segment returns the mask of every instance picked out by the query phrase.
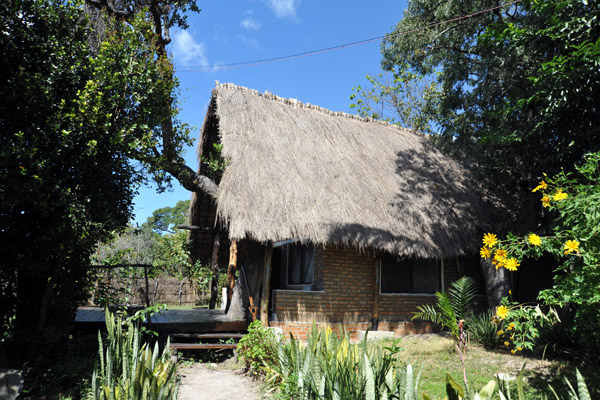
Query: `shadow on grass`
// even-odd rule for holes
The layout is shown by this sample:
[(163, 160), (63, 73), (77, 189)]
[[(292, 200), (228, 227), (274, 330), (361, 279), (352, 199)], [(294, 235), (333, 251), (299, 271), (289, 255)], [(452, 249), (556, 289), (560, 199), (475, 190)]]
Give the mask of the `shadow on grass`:
[(525, 393), (527, 399), (527, 392), (530, 391), (536, 393), (545, 393), (550, 400), (555, 398), (550, 387), (551, 386), (561, 399), (570, 399), (568, 385), (565, 381), (565, 377), (577, 391), (576, 367), (578, 368), (584, 378), (592, 399), (600, 399), (600, 371), (597, 365), (577, 365), (570, 363), (554, 363), (544, 368), (535, 370), (528, 370), (526, 377), (527, 380)]

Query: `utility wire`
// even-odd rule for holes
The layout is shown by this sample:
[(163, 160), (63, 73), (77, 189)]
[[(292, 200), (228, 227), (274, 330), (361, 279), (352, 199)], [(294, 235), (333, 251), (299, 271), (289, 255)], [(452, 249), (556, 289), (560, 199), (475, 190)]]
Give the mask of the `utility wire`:
[(291, 55), (233, 63), (196, 66), (183, 66), (177, 67), (186, 69), (178, 72), (203, 72), (225, 70), (257, 66), (271, 63), (285, 61), (315, 55), (339, 50), (350, 47), (367, 44), (385, 39), (391, 39), (395, 37), (430, 29), (435, 27), (475, 17), (482, 14), (522, 2), (524, 0), (515, 0), (459, 17), (434, 23), (421, 27), (377, 37), (321, 49), (304, 52)]

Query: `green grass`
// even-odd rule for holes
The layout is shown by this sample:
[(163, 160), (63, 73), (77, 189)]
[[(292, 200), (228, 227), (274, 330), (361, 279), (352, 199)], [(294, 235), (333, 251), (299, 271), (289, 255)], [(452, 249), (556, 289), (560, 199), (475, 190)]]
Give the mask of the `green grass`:
[[(516, 376), (525, 364), (525, 395), (527, 399), (555, 398), (547, 385), (551, 384), (561, 397), (566, 397), (566, 385), (563, 378), (565, 375), (575, 385), (575, 367), (578, 367), (585, 378), (593, 398), (600, 398), (600, 371), (593, 366), (575, 365), (566, 362), (550, 361), (511, 355), (504, 351), (489, 351), (480, 346), (472, 344), (468, 346), (466, 358), (467, 377), (471, 386), (479, 390), (498, 373), (505, 373)], [(463, 378), (461, 362), (454, 348), (453, 341), (447, 337), (436, 335), (415, 335), (403, 339), (399, 344), (405, 349), (398, 354), (398, 358), (412, 363), (416, 371), (422, 370), (421, 374), (422, 392), (433, 398), (442, 398), (446, 395), (445, 384), (447, 371), (455, 381), (462, 382)]]

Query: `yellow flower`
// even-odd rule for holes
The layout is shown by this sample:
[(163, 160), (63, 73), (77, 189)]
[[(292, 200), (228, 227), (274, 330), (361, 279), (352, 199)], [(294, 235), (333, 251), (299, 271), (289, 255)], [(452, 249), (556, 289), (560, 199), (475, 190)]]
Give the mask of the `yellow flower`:
[(522, 347), (518, 346), (520, 347), (517, 347), (517, 351), (522, 351)]
[(512, 349), (511, 352), (511, 354), (515, 355), (514, 354), (516, 353), (514, 349)]
[(495, 246), (498, 240), (496, 235), (491, 233), (486, 233), (483, 238), (483, 244), (491, 248)]
[(509, 311), (507, 307), (505, 306), (498, 306), (496, 312), (496, 316), (500, 318), (501, 319), (505, 319), (508, 315)]
[(564, 248), (564, 254), (566, 255), (570, 254), (574, 252), (578, 252), (579, 244), (580, 244), (578, 241), (574, 240), (569, 240), (565, 243)]
[(534, 192), (535, 192), (539, 190), (545, 190), (547, 188), (547, 184), (546, 182), (542, 180), (538, 186), (531, 191)]
[(488, 258), (491, 256), (491, 251), (487, 246), (486, 248), (485, 246), (481, 248), (480, 251), (481, 258), (487, 259)]
[(512, 295), (512, 291), (510, 289), (508, 292), (509, 295)]
[(504, 268), (505, 268), (510, 271), (516, 271), (518, 266), (520, 266), (520, 264), (516, 258), (512, 257), (508, 259), (507, 259), (504, 264)]
[(515, 324), (511, 322), (509, 326), (512, 328), (516, 327), (515, 326)]
[(533, 245), (536, 246), (541, 246), (541, 238), (537, 235), (533, 233), (528, 236), (528, 242)]
[(498, 336), (500, 336), (504, 334), (504, 331), (503, 330), (499, 330), (497, 333)]
[(546, 195), (547, 196), (543, 196), (541, 200), (544, 208), (550, 207), (550, 197)]
[(509, 342), (507, 341), (505, 341), (504, 344), (505, 346), (509, 346)]
[(509, 326), (505, 329), (508, 331), (512, 330), (514, 328), (511, 326)]
[(495, 253), (495, 257), (501, 258), (505, 258), (507, 255), (507, 251), (503, 249), (497, 249)]
[(553, 200), (557, 201), (561, 201), (567, 198), (568, 197), (567, 193), (562, 192), (562, 191), (560, 188), (553, 196)]
[(494, 254), (494, 257), (492, 261), (496, 268), (496, 271), (499, 267), (503, 267), (506, 260), (507, 251), (502, 249), (498, 249)]

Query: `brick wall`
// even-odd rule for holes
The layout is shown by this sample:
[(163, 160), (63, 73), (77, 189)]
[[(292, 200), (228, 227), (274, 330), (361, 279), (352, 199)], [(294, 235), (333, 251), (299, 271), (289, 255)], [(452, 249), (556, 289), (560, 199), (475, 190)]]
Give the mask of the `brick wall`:
[[(274, 320), (269, 325), (282, 328), (286, 336), (292, 332), (296, 337), (305, 338), (314, 321), (320, 326), (328, 326), (335, 331), (342, 332), (344, 328), (354, 337), (357, 330), (365, 330), (371, 327), (373, 313), (375, 290), (376, 259), (373, 253), (360, 253), (356, 250), (328, 246), (324, 249), (315, 249), (315, 279), (312, 291), (278, 290), (273, 291), (273, 302)], [(432, 324), (409, 321), (418, 305), (435, 303), (435, 295), (410, 295), (380, 294), (380, 318), (379, 330), (391, 330), (401, 334), (434, 331)], [(451, 268), (456, 266), (452, 263)]]
[[(373, 253), (360, 253), (353, 249), (338, 248), (334, 246), (315, 249), (315, 258), (314, 283), (311, 291), (287, 290), (273, 290), (273, 319), (270, 326), (282, 328), (286, 336), (292, 333), (303, 340), (312, 327), (313, 321), (319, 326), (327, 326), (340, 334), (344, 329), (354, 338), (357, 330), (365, 330), (371, 327), (373, 312), (375, 293), (377, 259)], [(436, 331), (437, 327), (429, 323), (411, 320), (417, 306), (436, 303), (435, 294), (380, 294), (379, 329), (393, 331), (399, 334), (420, 333)], [(445, 259), (444, 264), (444, 287), (448, 288), (452, 282), (462, 276), (456, 259)], [(481, 295), (477, 300), (479, 308), (486, 308), (486, 297)]]

